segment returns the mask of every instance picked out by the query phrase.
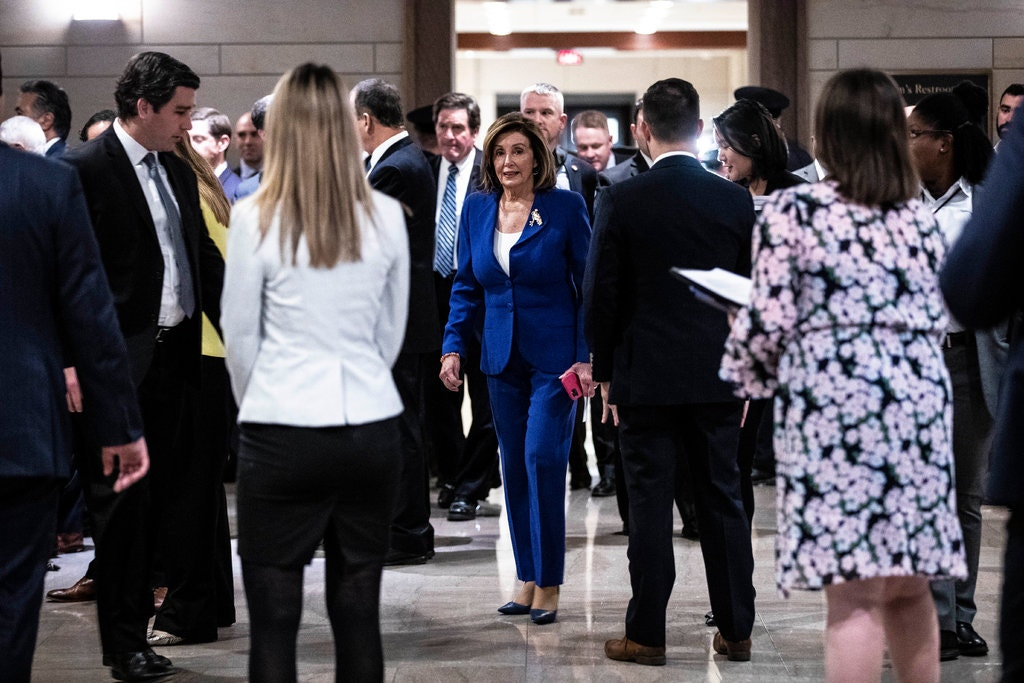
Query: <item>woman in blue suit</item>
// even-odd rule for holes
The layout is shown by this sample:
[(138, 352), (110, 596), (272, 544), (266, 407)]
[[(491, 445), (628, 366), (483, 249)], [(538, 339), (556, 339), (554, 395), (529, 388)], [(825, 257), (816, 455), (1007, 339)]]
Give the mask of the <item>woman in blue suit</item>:
[(568, 457), (576, 407), (559, 380), (568, 371), (577, 372), (585, 395), (593, 394), (588, 350), (582, 333), (581, 290), (591, 231), (583, 198), (577, 193), (555, 189), (555, 166), (538, 127), (517, 112), (500, 117), (489, 129), (484, 142), (484, 191), (467, 197), (463, 208), (458, 246), (458, 269), (451, 296), (451, 310), (444, 337), (440, 379), (453, 392), (461, 385), (461, 359), (473, 334), (478, 316), (483, 315), (481, 370), (486, 373), (503, 466), (506, 503), (518, 577), (525, 583), (516, 598), (498, 609), (503, 614), (529, 614), (536, 624), (552, 623), (557, 618), (558, 588), (563, 580), (565, 545), (564, 502)]

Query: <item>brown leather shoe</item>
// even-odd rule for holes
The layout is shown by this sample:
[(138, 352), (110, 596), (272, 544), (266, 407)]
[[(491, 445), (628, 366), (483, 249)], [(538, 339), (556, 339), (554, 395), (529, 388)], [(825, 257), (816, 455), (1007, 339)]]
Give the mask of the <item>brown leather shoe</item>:
[(166, 597), (168, 590), (167, 586), (160, 586), (153, 589), (154, 610), (158, 610), (162, 605)]
[(665, 646), (655, 647), (645, 646), (630, 640), (624, 636), (620, 639), (607, 640), (604, 647), (606, 656), (611, 659), (619, 661), (632, 661), (642, 665), (661, 666), (666, 665)]
[(60, 602), (81, 602), (92, 601), (96, 599), (96, 587), (93, 579), (86, 576), (78, 580), (72, 587), (51, 590), (46, 593), (46, 597), (49, 601)]
[(725, 639), (719, 630), (715, 635), (713, 639), (713, 648), (717, 653), (727, 655), (728, 661), (750, 661), (751, 657), (751, 639), (746, 639), (742, 641), (730, 641)]
[(61, 554), (77, 553), (85, 550), (84, 535), (80, 532), (71, 532), (69, 533), (61, 533), (57, 534), (57, 551)]

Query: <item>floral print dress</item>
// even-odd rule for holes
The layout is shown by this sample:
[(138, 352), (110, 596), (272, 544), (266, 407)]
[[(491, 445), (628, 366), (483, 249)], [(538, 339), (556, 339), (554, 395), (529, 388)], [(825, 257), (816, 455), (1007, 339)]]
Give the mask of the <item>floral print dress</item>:
[(839, 195), (833, 182), (799, 186), (776, 194), (765, 207), (755, 229), (751, 303), (739, 312), (726, 345), (719, 376), (737, 386), (737, 394), (756, 399), (775, 395), (775, 449), (777, 461), (777, 586), (783, 596), (793, 589), (816, 589), (850, 580), (889, 576), (965, 577), (966, 570), (953, 486), (950, 385), (940, 346), (948, 322), (936, 275), (944, 254), (943, 237), (932, 215), (916, 199), (886, 209), (850, 204)]

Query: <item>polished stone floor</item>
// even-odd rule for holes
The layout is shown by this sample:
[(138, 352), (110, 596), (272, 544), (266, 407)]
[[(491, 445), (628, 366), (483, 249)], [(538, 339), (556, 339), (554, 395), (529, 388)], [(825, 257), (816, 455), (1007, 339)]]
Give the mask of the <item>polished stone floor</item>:
[[(623, 614), (629, 595), (625, 537), (613, 533), (620, 528), (614, 498), (592, 498), (586, 490), (568, 493), (566, 582), (562, 589), (558, 622), (536, 627), (525, 617), (499, 616), (494, 608), (512, 598), (516, 585), (513, 559), (505, 518), (479, 518), (473, 522), (448, 522), (440, 509), (434, 512), (437, 556), (427, 564), (385, 570), (382, 593), (382, 628), (388, 681), (481, 681), (488, 683), (519, 681), (754, 681), (761, 683), (822, 680), (823, 595), (804, 592), (782, 600), (775, 592), (772, 566), (775, 525), (775, 487), (756, 488), (757, 506), (753, 535), (757, 608), (751, 663), (730, 663), (710, 650), (714, 629), (703, 625), (708, 601), (698, 543), (676, 539), (677, 579), (668, 614), (668, 664), (660, 668), (608, 661), (602, 651), (604, 640), (623, 635)], [(94, 603), (62, 605), (44, 602), (33, 679), (40, 682), (108, 681), (109, 670), (101, 666)], [(997, 597), (1000, 584), (1004, 510), (985, 507), (984, 539), (978, 588), (979, 613), (974, 625), (993, 649), (988, 657), (964, 658), (941, 665), (943, 682), (998, 681)], [(174, 681), (245, 681), (248, 644), (247, 610), (236, 559), (237, 625), (221, 630), (216, 643), (158, 649), (181, 669)], [(323, 600), (323, 559), (316, 559), (307, 570), (303, 622), (299, 638), (299, 676), (302, 681), (334, 681), (333, 645)], [(80, 577), (92, 555), (92, 550), (56, 559), (61, 570), (47, 574), (46, 589), (69, 585)], [(883, 681), (895, 680), (887, 662)], [(495, 490), (491, 500), (501, 501), (501, 490)]]

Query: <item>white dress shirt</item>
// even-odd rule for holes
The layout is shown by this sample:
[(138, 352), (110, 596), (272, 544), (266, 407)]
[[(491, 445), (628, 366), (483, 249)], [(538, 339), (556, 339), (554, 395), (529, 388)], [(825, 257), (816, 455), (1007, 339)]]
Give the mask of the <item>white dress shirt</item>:
[[(942, 232), (948, 253), (959, 238), (965, 226), (971, 218), (973, 207), (973, 186), (961, 177), (941, 197), (935, 198), (922, 186), (921, 198), (926, 208), (932, 212)], [(950, 315), (948, 331), (953, 332), (963, 331), (964, 327)]]
[(144, 194), (154, 223), (164, 266), (160, 311), (158, 317), (158, 325), (162, 327), (173, 327), (184, 320), (185, 314), (178, 295), (180, 279), (172, 241), (167, 229), (167, 215), (157, 187), (143, 160), (151, 152), (156, 158), (159, 175), (175, 205), (178, 206), (177, 200), (164, 168), (160, 162), (158, 154), (147, 149), (130, 136), (121, 125), (119, 119), (115, 119), (113, 126), (116, 136), (121, 143), (132, 165)]
[(410, 134), (405, 130), (402, 131), (388, 138), (378, 145), (370, 155), (370, 162), (367, 171), (367, 176), (371, 173), (384, 154), (390, 149), (392, 145), (405, 138)]
[(401, 414), (403, 406), (390, 372), (402, 346), (408, 311), (410, 258), (404, 213), (398, 201), (374, 190), (375, 221), (364, 215), (361, 221), (361, 261), (341, 262), (330, 268), (310, 268), (305, 239), (301, 240), (294, 264), (281, 256), (279, 217), (273, 220), (266, 236), (261, 240), (258, 226), (259, 212), (253, 199), (242, 200), (234, 205), (230, 224), (221, 317), (227, 365), (239, 411), (239, 421), (313, 427), (366, 424)]
[[(456, 178), (455, 213), (456, 219), (455, 246), (453, 250), (453, 262), (451, 266), (453, 270), (457, 270), (458, 262), (458, 238), (462, 207), (469, 188), (470, 177), (476, 156), (476, 150), (472, 149), (460, 162), (454, 165), (458, 167)], [(440, 217), (445, 189), (450, 168), (453, 164), (441, 156), (438, 178), (435, 218), (435, 236)]]

